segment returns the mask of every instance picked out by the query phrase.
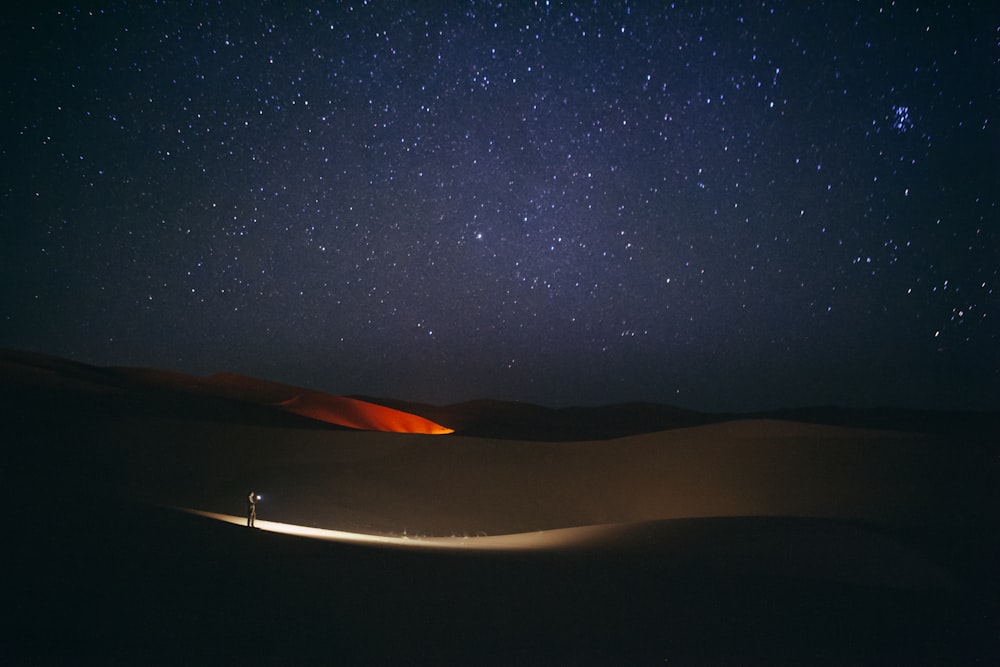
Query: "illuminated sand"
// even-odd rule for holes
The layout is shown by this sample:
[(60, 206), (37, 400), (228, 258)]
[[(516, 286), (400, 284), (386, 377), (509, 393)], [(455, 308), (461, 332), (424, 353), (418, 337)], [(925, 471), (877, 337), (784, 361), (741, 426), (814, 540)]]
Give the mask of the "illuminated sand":
[[(328, 541), (412, 549), (443, 549), (461, 551), (494, 551), (555, 549), (593, 544), (615, 533), (615, 528), (596, 526), (567, 528), (506, 535), (481, 535), (454, 537), (432, 537), (417, 535), (380, 535), (319, 528), (271, 521), (255, 520), (255, 529)], [(177, 508), (183, 511), (232, 524), (246, 526), (246, 518), (237, 516), (186, 508)]]
[[(960, 587), (955, 577), (936, 562), (897, 540), (870, 528), (835, 523), (788, 519), (760, 522), (747, 517), (727, 520), (712, 519), (584, 526), (510, 534), (443, 537), (416, 535), (383, 535), (313, 527), (263, 520), (255, 520), (255, 530), (339, 543), (371, 546), (379, 548), (460, 552), (548, 552), (552, 551), (603, 552), (620, 550), (651, 549), (668, 563), (680, 553), (719, 570), (831, 580), (904, 589), (953, 591)], [(175, 508), (188, 513), (246, 528), (246, 517), (185, 508)], [(742, 523), (752, 527), (725, 540), (724, 552), (718, 551), (713, 534), (721, 534)]]

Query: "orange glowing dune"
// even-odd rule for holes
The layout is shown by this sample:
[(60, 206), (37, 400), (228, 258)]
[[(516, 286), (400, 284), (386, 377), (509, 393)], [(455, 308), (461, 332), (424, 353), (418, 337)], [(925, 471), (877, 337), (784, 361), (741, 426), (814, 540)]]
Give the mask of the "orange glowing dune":
[(146, 385), (170, 388), (175, 391), (228, 399), (276, 409), (330, 424), (369, 431), (382, 431), (388, 433), (421, 433), (431, 435), (443, 435), (455, 431), (421, 416), (344, 396), (339, 396), (235, 373), (224, 373), (203, 377), (150, 369), (116, 368), (115, 373)]
[(276, 408), (283, 411), (326, 423), (363, 430), (386, 432), (439, 435), (453, 433), (453, 430), (418, 415), (352, 398), (328, 394), (295, 386), (229, 373), (222, 373), (202, 379), (202, 391)]
[(81, 391), (113, 392), (122, 390), (155, 401), (180, 396), (214, 398), (293, 414), (329, 424), (370, 431), (437, 435), (453, 433), (453, 430), (418, 415), (364, 401), (233, 373), (221, 373), (205, 377), (156, 369), (117, 367), (101, 367), (59, 359), (39, 354), (0, 350), (0, 372), (4, 378), (13, 378), (33, 386), (50, 386), (71, 387)]
[(313, 392), (307, 392), (273, 404), (285, 411), (303, 416), (319, 421), (364, 430), (403, 433), (414, 433), (440, 435), (452, 433), (453, 429), (447, 428), (417, 415), (347, 397), (330, 395)]

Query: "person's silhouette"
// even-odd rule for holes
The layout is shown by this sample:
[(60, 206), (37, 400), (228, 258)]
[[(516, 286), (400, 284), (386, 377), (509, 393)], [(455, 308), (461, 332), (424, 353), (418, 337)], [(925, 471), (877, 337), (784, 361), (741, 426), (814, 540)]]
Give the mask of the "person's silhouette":
[(256, 516), (256, 503), (259, 497), (252, 489), (248, 494), (247, 503), (247, 526), (254, 529), (254, 525)]

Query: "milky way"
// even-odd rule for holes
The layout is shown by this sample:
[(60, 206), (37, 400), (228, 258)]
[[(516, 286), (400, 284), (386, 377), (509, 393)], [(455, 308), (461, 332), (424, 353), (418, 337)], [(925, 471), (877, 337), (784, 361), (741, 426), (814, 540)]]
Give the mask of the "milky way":
[(714, 8), (684, 3), (451, 3), (448, 9), (405, 8), (399, 3), (195, 3), (108, 3), (100, 10), (37, 8), (2, 18), (4, 98), (0, 214), (0, 343), (103, 364), (152, 366), (197, 373), (237, 371), (338, 393), (376, 395), (442, 403), (482, 396), (556, 405), (647, 400), (716, 411), (812, 404), (987, 408), (1000, 405), (1000, 207), (1000, 54), (997, 13), (985, 3), (725, 2)]

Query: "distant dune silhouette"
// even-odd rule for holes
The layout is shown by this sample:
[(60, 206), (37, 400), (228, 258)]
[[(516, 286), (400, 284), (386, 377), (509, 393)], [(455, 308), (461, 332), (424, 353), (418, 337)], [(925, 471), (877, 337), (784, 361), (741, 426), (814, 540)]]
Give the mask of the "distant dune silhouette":
[(315, 390), (227, 372), (198, 376), (158, 369), (96, 366), (31, 352), (0, 349), (0, 380), (21, 385), (25, 390), (44, 387), (63, 394), (115, 396), (138, 411), (188, 413), (204, 418), (304, 426), (324, 425), (374, 431), (433, 434), (453, 433), (474, 437), (545, 442), (602, 440), (743, 419), (766, 419), (923, 433), (988, 433), (1000, 436), (1000, 419), (996, 413), (877, 408), (814, 407), (772, 410), (747, 414), (699, 412), (656, 403), (633, 403), (555, 408), (520, 402), (479, 399), (441, 406), (384, 397), (332, 395)]
[(707, 424), (730, 419), (728, 415), (708, 414), (655, 403), (630, 403), (601, 406), (551, 408), (527, 403), (483, 399), (467, 401), (445, 406), (438, 406), (381, 398), (358, 396), (363, 400), (417, 413), (450, 426), (458, 433), (469, 436), (519, 440), (550, 441), (599, 440)]

